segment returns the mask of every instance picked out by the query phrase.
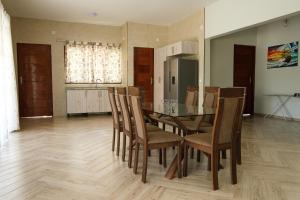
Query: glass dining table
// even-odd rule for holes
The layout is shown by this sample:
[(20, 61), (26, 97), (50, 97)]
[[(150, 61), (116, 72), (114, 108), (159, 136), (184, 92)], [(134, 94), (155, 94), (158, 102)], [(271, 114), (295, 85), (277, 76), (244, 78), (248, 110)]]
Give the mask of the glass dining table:
[[(188, 127), (185, 126), (180, 119), (180, 118), (184, 117), (199, 118), (199, 123), (201, 123), (201, 119), (203, 119), (206, 117), (210, 117), (212, 120), (215, 114), (215, 108), (205, 108), (201, 106), (196, 106), (188, 105), (176, 102), (176, 101), (169, 100), (165, 100), (160, 104), (156, 106), (155, 106), (151, 103), (146, 102), (142, 103), (142, 109), (143, 109), (146, 116), (151, 119), (151, 114), (157, 115), (158, 118), (165, 116), (170, 117), (172, 122), (176, 123), (179, 130), (183, 130), (186, 133), (188, 133)], [(165, 175), (166, 178), (170, 179), (174, 178), (177, 170), (177, 153), (170, 165)]]
[(143, 110), (149, 113), (155, 113), (172, 117), (182, 117), (195, 116), (210, 115), (214, 115), (215, 113), (215, 108), (205, 108), (201, 106), (186, 105), (186, 104), (175, 102), (177, 101), (166, 100), (160, 104), (156, 106), (155, 107), (153, 103), (147, 102), (142, 103), (142, 106)]

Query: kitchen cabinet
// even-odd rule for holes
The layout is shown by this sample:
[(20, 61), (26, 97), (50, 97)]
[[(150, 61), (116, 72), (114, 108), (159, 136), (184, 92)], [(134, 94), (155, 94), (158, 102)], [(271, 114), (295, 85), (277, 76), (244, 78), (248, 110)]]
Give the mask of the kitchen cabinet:
[(88, 112), (86, 110), (87, 101), (86, 103), (86, 90), (67, 90), (67, 113), (70, 114), (84, 113)]
[(66, 90), (67, 101), (66, 99), (67, 105), (67, 114), (89, 113), (100, 113), (111, 112), (108, 96), (108, 91), (105, 89), (92, 89), (70, 88)]
[(162, 106), (162, 103), (164, 99), (164, 62), (166, 61), (167, 57), (167, 47), (163, 47), (161, 48), (155, 49), (154, 54), (154, 110), (158, 110), (162, 108), (159, 107)]
[(167, 56), (174, 56), (184, 54), (198, 54), (198, 42), (196, 41), (179, 41), (179, 42), (172, 44), (171, 44), (166, 47), (167, 49)]

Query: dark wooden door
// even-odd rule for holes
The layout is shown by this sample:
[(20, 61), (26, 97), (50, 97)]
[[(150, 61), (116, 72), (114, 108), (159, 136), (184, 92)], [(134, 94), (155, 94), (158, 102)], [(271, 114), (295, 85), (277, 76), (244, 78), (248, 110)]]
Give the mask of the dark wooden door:
[(134, 86), (139, 87), (141, 88), (142, 96), (144, 102), (153, 103), (153, 86), (154, 74), (153, 76), (154, 70), (154, 49), (152, 48), (145, 48), (135, 47), (134, 50)]
[(19, 100), (20, 116), (23, 117), (49, 116), (53, 116), (52, 83), (52, 78), (51, 49), (51, 45), (37, 44), (29, 44), (17, 43), (17, 52), (19, 87)]
[(244, 114), (254, 114), (254, 102), (255, 70), (255, 46), (239, 45), (234, 45), (234, 86), (237, 87), (246, 87), (246, 100), (245, 105)]

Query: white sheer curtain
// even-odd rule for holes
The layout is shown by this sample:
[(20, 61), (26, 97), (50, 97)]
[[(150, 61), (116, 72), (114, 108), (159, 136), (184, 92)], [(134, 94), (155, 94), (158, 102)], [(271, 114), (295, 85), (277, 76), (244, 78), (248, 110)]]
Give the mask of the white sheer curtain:
[(17, 91), (15, 70), (13, 57), (12, 40), (11, 32), (10, 19), (9, 15), (5, 11), (0, 1), (0, 147), (8, 140), (10, 131), (11, 132), (19, 129), (19, 115), (18, 106)]
[(65, 47), (65, 57), (66, 83), (122, 83), (121, 58), (121, 49), (119, 45), (105, 45), (93, 43), (69, 42)]

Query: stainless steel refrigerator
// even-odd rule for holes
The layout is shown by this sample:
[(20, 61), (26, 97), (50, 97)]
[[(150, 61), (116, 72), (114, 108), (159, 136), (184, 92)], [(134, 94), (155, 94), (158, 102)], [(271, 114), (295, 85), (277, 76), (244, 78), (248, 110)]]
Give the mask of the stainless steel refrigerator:
[(175, 102), (182, 103), (186, 102), (185, 101), (186, 94), (186, 90), (188, 86), (198, 86), (198, 61), (196, 60), (192, 60), (181, 58), (169, 58), (168, 60), (164, 62), (164, 99), (167, 100), (171, 100)]

